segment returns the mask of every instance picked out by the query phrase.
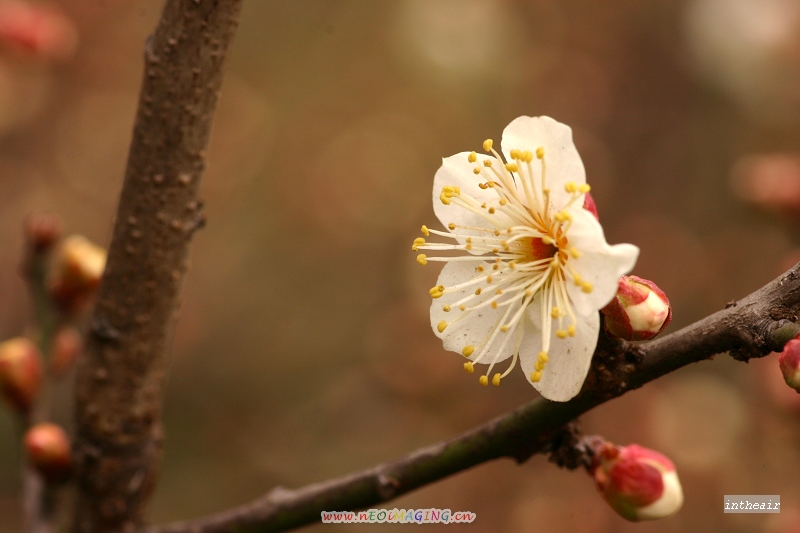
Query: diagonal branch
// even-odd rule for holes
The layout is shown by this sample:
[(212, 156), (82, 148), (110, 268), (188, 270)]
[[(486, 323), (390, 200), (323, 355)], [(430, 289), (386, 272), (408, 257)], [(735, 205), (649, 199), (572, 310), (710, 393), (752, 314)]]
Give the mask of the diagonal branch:
[(75, 447), (78, 482), (78, 494), (73, 532), (100, 533), (133, 531), (140, 523), (153, 486), (161, 453), (161, 408), (169, 345), (190, 239), (204, 221), (198, 191), (205, 165), (206, 148), (222, 81), (222, 67), (238, 23), (242, 0), (166, 0), (160, 21), (145, 48), (144, 75), (128, 161), (105, 271), (97, 297), (86, 354), (79, 365), (76, 386), (77, 437)]
[(604, 340), (595, 353), (592, 369), (582, 392), (569, 402), (559, 403), (539, 399), (451, 439), (422, 449), (398, 460), (340, 478), (292, 490), (277, 488), (249, 504), (201, 519), (146, 529), (144, 533), (262, 533), (283, 531), (319, 520), (322, 510), (355, 510), (386, 502), (398, 496), (489, 460), (508, 457), (522, 463), (535, 453), (546, 452), (561, 429), (576, 417), (607, 401), (689, 364), (726, 352), (740, 361), (762, 356), (779, 349), (800, 330), (794, 322), (800, 303), (800, 262), (785, 274), (739, 302), (733, 302), (723, 310), (665, 337), (646, 344), (612, 343)]

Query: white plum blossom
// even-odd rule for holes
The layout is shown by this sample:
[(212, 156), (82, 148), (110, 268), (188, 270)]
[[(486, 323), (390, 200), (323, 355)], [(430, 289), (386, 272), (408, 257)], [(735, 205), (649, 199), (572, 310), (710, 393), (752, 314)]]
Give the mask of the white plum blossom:
[[(417, 262), (423, 265), (430, 261), (447, 262), (432, 290), (431, 325), (447, 350), (459, 352), (468, 359), (464, 366), (472, 374), (475, 363), (489, 365), (479, 383), (499, 385), (519, 361), (529, 381), (547, 399), (566, 402), (579, 392), (588, 371), (600, 328), (598, 311), (615, 296), (619, 277), (632, 269), (640, 250), (630, 244), (608, 245), (598, 219), (582, 207), (588, 190), (583, 163), (573, 142), (571, 128), (550, 118), (521, 116), (510, 123), (502, 135), (502, 157), (489, 139), (482, 144), (487, 156), (467, 151), (444, 159), (434, 178), (433, 197), (435, 214), (449, 231), (439, 231), (422, 227), (424, 236), (438, 235), (445, 243), (426, 242), (424, 238), (414, 240), (413, 251), (464, 251), (464, 255), (417, 255)], [(504, 372), (492, 375), (495, 365), (510, 358), (512, 362)]]

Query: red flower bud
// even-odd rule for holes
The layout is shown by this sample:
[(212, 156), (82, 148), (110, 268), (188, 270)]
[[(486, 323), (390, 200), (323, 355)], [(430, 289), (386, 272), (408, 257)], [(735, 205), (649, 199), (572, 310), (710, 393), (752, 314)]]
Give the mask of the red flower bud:
[(39, 351), (35, 344), (23, 337), (18, 337), (0, 343), (0, 393), (14, 408), (21, 412), (27, 412), (33, 404), (37, 396), (41, 382), (41, 363)]
[(599, 221), (599, 216), (595, 201), (589, 192), (585, 192), (583, 208), (593, 214), (595, 218)]
[(600, 449), (592, 472), (598, 489), (612, 508), (625, 519), (632, 521), (650, 520), (668, 517), (674, 514), (681, 508), (683, 501), (682, 488), (673, 464), (668, 458), (654, 451), (634, 444), (623, 447), (618, 447), (610, 443), (605, 443)]
[(800, 335), (786, 343), (783, 350), (778, 357), (779, 365), (785, 381), (788, 386), (800, 392)]
[(40, 423), (30, 428), (25, 435), (25, 450), (29, 463), (39, 471), (45, 479), (52, 482), (62, 480), (70, 473), (72, 460), (70, 441), (63, 429), (59, 426), (51, 423)]
[(672, 316), (672, 311), (667, 296), (654, 282), (634, 276), (622, 276), (619, 281), (618, 291), (615, 297), (602, 311), (605, 317), (605, 331), (609, 336), (630, 341), (639, 341), (651, 339), (660, 333), (670, 323)]
[(72, 235), (64, 240), (55, 259), (50, 275), (49, 286), (51, 294), (58, 305), (65, 311), (77, 311), (84, 305), (93, 294), (99, 283), (105, 267), (106, 257), (106, 250), (92, 243), (84, 237), (79, 235)]
[(0, 43), (25, 53), (45, 59), (64, 59), (69, 57), (74, 53), (77, 43), (78, 32), (73, 22), (54, 6), (38, 3), (10, 1), (0, 3)]
[(25, 221), (24, 228), (24, 233), (29, 245), (34, 251), (39, 252), (48, 250), (58, 242), (62, 235), (62, 225), (60, 220), (56, 215), (50, 214), (38, 214), (29, 216)]
[(83, 348), (83, 339), (80, 333), (74, 327), (63, 327), (58, 330), (53, 339), (52, 354), (50, 364), (50, 368), (53, 374), (58, 377), (63, 376), (72, 366)]

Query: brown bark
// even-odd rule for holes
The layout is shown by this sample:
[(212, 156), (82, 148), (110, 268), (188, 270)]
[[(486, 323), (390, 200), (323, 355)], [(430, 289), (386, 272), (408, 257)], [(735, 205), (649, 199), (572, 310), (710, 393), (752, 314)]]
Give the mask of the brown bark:
[(77, 431), (75, 448), (78, 480), (78, 496), (73, 531), (83, 533), (130, 532), (139, 526), (154, 485), (162, 447), (160, 416), (169, 347), (190, 238), (203, 221), (202, 203), (197, 196), (205, 164), (205, 152), (222, 81), (222, 66), (236, 28), (242, 0), (167, 0), (157, 28), (146, 44), (143, 82), (130, 150), (106, 268), (99, 290), (88, 339), (87, 353), (79, 365), (77, 379)]

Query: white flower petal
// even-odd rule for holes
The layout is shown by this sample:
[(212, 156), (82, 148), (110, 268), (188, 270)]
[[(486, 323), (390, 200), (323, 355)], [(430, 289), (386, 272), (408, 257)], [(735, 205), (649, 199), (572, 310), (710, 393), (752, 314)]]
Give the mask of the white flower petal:
[(567, 280), (567, 289), (571, 300), (579, 313), (585, 314), (603, 308), (616, 295), (619, 277), (630, 272), (635, 264), (639, 253), (638, 247), (628, 244), (608, 245), (605, 239), (602, 227), (592, 214), (581, 208), (569, 210), (573, 218), (571, 227), (567, 234), (568, 245), (575, 248), (580, 254), (579, 258), (570, 257), (568, 264), (582, 279), (592, 284), (592, 291), (588, 293), (571, 281)]
[[(484, 228), (493, 230), (497, 227), (484, 217), (453, 202), (446, 206), (440, 199), (440, 195), (444, 186), (455, 186), (460, 188), (462, 194), (469, 195), (480, 203), (488, 202), (491, 206), (497, 203), (498, 195), (493, 189), (481, 189), (478, 184), (486, 181), (485, 177), (474, 174), (473, 169), (481, 164), (484, 159), (491, 159), (494, 165), (500, 165), (493, 156), (480, 156), (475, 164), (468, 161), (469, 152), (463, 152), (443, 159), (442, 165), (436, 172), (432, 193), (434, 212), (446, 229), (451, 222), (461, 226)], [(458, 230), (459, 235), (472, 236), (484, 236), (483, 231)], [(507, 217), (498, 212), (492, 218), (504, 222), (500, 226), (505, 226), (508, 221)], [(457, 238), (458, 243), (464, 244), (464, 238)], [(481, 252), (470, 252), (479, 256)]]
[[(447, 327), (443, 332), (439, 332), (437, 326), (442, 320), (451, 322), (463, 313), (455, 305), (448, 313), (443, 310), (444, 305), (450, 305), (474, 293), (479, 284), (475, 284), (433, 300), (430, 311), (432, 329), (437, 336), (443, 340), (443, 345), (446, 350), (462, 353), (464, 346), (471, 345), (476, 348), (469, 360), (474, 360), (481, 352), (477, 349), (491, 333), (507, 309), (507, 306), (494, 309), (489, 306), (472, 312), (463, 319)], [(445, 265), (436, 283), (447, 287), (468, 281), (476, 276), (475, 268), (479, 263), (486, 267), (487, 263), (477, 261), (471, 262), (452, 262)], [(488, 363), (505, 360), (513, 355), (514, 339), (507, 342), (502, 352), (498, 354), (498, 349), (506, 336), (514, 334), (510, 332), (506, 333), (499, 332), (488, 353), (479, 362)], [(476, 305), (478, 300), (473, 300), (469, 305)]]
[(534, 366), (538, 359), (538, 355), (541, 350), (541, 316), (536, 304), (528, 308), (528, 316), (533, 324), (532, 335), (526, 335), (520, 350), (520, 363), (528, 381), (546, 398), (553, 401), (568, 401), (578, 394), (587, 375), (596, 345), (600, 327), (599, 315), (597, 311), (577, 316), (576, 336), (559, 340), (551, 330), (550, 350), (548, 352), (549, 361), (542, 373), (541, 381), (533, 383), (530, 376), (535, 370)]
[[(541, 146), (544, 150), (544, 161), (546, 165), (546, 185), (551, 191), (551, 203), (553, 212), (561, 210), (573, 196), (564, 190), (566, 182), (573, 182), (579, 185), (586, 183), (586, 175), (584, 166), (573, 141), (571, 128), (547, 116), (537, 117), (522, 116), (514, 120), (505, 128), (502, 138), (502, 150), (505, 157), (510, 158), (511, 149), (535, 151)], [(532, 164), (536, 172), (536, 180), (540, 179), (539, 168), (541, 163), (535, 158)], [(582, 197), (579, 201), (582, 206)]]

